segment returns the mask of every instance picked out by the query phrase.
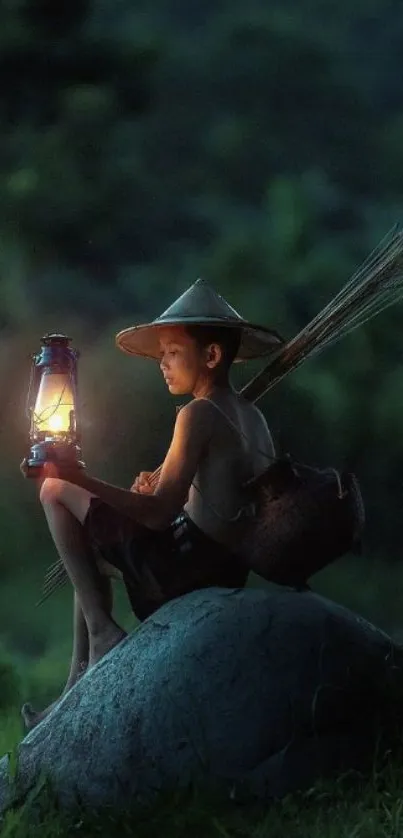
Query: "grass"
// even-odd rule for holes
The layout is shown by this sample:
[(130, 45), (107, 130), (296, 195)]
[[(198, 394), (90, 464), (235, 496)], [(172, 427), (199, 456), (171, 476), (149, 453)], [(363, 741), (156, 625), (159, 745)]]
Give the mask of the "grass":
[(401, 758), (398, 762), (388, 761), (379, 772), (374, 768), (371, 777), (365, 778), (358, 774), (347, 774), (332, 782), (322, 782), (306, 792), (293, 794), (280, 801), (258, 802), (233, 801), (221, 793), (192, 789), (161, 794), (151, 805), (143, 806), (137, 805), (118, 813), (106, 808), (97, 812), (77, 809), (69, 812), (59, 810), (49, 787), (45, 783), (31, 795), (30, 801), (19, 808), (7, 813), (3, 821), (1, 834), (2, 838), (68, 838), (75, 835), (91, 838), (111, 838), (115, 836), (130, 836), (134, 838), (234, 838), (343, 838), (400, 838), (403, 834), (403, 764)]

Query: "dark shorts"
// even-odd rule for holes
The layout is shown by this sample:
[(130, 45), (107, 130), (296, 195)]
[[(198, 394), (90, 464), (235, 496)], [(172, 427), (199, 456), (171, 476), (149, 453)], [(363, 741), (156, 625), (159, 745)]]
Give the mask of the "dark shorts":
[(213, 586), (238, 588), (245, 586), (248, 570), (238, 557), (203, 533), (184, 512), (164, 531), (152, 530), (135, 522), (98, 498), (92, 498), (83, 526), (90, 546), (93, 551), (122, 572), (123, 578), (133, 611), (139, 620), (144, 620), (163, 603), (192, 590)]

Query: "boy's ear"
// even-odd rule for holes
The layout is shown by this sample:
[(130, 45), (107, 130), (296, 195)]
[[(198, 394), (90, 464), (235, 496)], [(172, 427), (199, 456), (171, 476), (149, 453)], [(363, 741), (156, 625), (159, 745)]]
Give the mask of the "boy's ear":
[(222, 349), (220, 345), (216, 343), (211, 343), (206, 349), (206, 361), (207, 365), (210, 369), (214, 369), (219, 364), (222, 359), (223, 355)]

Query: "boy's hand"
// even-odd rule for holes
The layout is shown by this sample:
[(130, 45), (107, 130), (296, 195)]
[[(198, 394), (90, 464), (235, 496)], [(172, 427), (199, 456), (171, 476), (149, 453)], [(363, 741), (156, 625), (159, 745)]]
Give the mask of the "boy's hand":
[(58, 467), (53, 463), (46, 463), (41, 467), (33, 467), (28, 465), (27, 458), (24, 458), (20, 465), (20, 471), (24, 477), (38, 482), (39, 487), (47, 477), (60, 477)]
[(136, 477), (134, 482), (131, 487), (131, 491), (136, 491), (143, 494), (152, 494), (154, 491), (154, 487), (150, 480), (152, 476), (152, 472), (140, 472), (140, 474)]
[(47, 462), (41, 467), (29, 467), (27, 463), (27, 458), (24, 458), (20, 465), (20, 471), (25, 478), (33, 478), (41, 481), (42, 482), (47, 478), (58, 478), (73, 483), (79, 482), (79, 478), (82, 473), (83, 469), (72, 465), (57, 464), (51, 461)]

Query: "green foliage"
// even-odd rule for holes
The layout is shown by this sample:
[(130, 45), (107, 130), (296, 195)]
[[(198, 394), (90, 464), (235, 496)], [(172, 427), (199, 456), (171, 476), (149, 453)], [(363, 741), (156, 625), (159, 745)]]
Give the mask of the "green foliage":
[(3, 648), (0, 648), (0, 715), (4, 714), (5, 711), (9, 711), (17, 705), (21, 696), (21, 679), (11, 655), (6, 652)]
[(114, 834), (133, 836), (133, 838), (174, 838), (184, 838), (190, 834), (203, 838), (233, 838), (281, 838), (285, 833), (292, 838), (353, 838), (396, 838), (401, 834), (402, 824), (401, 783), (403, 779), (400, 756), (384, 761), (375, 759), (370, 777), (354, 772), (344, 774), (335, 781), (322, 781), (306, 791), (289, 795), (282, 800), (266, 803), (243, 798), (238, 795), (233, 800), (228, 792), (214, 791), (194, 787), (160, 794), (151, 805), (132, 805), (120, 812), (105, 808), (95, 811), (86, 811), (80, 808), (67, 812), (59, 811), (51, 785), (44, 776), (23, 804), (6, 813), (3, 820), (2, 831), (3, 838), (64, 838), (73, 834), (84, 835), (88, 838), (106, 838)]

